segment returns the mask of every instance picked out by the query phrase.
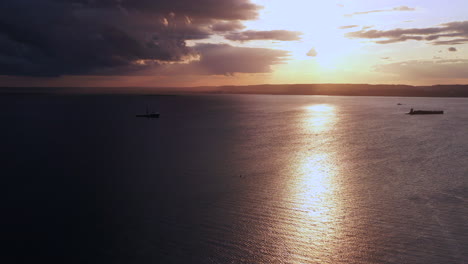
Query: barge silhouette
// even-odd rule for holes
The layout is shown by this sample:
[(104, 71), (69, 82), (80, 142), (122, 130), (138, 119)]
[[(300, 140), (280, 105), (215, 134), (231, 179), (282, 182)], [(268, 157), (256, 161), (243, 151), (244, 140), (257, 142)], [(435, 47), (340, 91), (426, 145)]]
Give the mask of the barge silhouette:
[(427, 115), (440, 114), (444, 114), (444, 111), (436, 110), (437, 111), (420, 110), (413, 110), (413, 108), (411, 108), (410, 112), (406, 113), (409, 115)]

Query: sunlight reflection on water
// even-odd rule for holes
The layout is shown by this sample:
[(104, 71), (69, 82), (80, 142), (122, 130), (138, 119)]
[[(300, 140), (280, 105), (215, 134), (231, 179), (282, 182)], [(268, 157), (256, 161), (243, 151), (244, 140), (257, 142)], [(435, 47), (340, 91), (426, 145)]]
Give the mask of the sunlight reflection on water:
[(333, 142), (333, 135), (332, 130), (334, 126), (338, 121), (335, 106), (326, 104), (316, 104), (304, 108), (299, 124), (298, 129), (304, 137), (300, 140), (304, 142), (300, 149), (301, 151), (297, 155), (293, 165), (293, 174), (295, 178), (293, 182), (294, 187), (291, 189), (290, 196), (293, 202), (293, 210), (296, 211), (302, 221), (296, 227), (301, 240), (308, 246), (296, 247), (298, 255), (316, 258), (323, 260), (329, 259), (329, 257), (318, 255), (318, 252), (325, 252), (332, 253), (333, 245), (329, 244), (338, 236), (336, 226), (338, 217), (336, 213), (339, 206), (336, 196), (337, 187), (336, 178), (338, 169), (335, 161), (334, 152), (336, 151), (330, 142)]
[(322, 132), (326, 132), (330, 130), (336, 121), (336, 111), (334, 106), (326, 104), (318, 104), (305, 107), (306, 113), (305, 117), (299, 129), (303, 130), (305, 132), (313, 133)]
[(300, 172), (301, 178), (298, 180), (300, 181), (297, 187), (297, 201), (300, 208), (313, 218), (318, 218), (318, 220), (326, 220), (321, 218), (325, 218), (331, 207), (335, 207), (330, 202), (329, 196), (333, 191), (333, 186), (331, 179), (334, 175), (334, 171), (330, 163), (330, 155), (326, 153), (318, 153), (304, 157), (303, 164), (300, 164)]

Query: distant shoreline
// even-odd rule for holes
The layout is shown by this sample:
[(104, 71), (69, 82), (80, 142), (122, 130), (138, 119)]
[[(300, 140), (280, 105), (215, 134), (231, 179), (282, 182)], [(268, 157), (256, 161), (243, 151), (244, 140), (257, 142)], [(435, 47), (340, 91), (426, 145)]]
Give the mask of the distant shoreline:
[(444, 85), (422, 86), (398, 85), (347, 84), (282, 84), (278, 85), (260, 85), (238, 86), (218, 86), (196, 87), (82, 87), (0, 87), (0, 95), (13, 94), (48, 94), (71, 95), (75, 94), (90, 95), (145, 95), (162, 96), (192, 94), (248, 94), (283, 95), (314, 95), (337, 96), (382, 96), (405, 97), (468, 97), (468, 85)]

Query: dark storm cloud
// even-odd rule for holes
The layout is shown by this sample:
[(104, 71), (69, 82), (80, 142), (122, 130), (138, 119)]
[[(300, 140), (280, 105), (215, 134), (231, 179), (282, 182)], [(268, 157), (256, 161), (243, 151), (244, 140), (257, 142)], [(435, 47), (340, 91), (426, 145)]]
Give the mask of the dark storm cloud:
[(302, 33), (297, 31), (279, 30), (263, 31), (259, 31), (249, 30), (247, 31), (230, 33), (225, 36), (226, 39), (234, 41), (241, 41), (264, 40), (269, 40), (290, 41), (298, 40), (302, 39), (299, 37)]
[[(349, 38), (357, 38), (376, 39), (376, 43), (383, 44), (402, 42), (409, 40), (427, 41), (434, 45), (454, 45), (468, 43), (468, 21), (463, 21), (461, 22), (456, 22), (446, 23), (436, 27), (421, 28), (399, 29), (401, 28), (386, 31), (376, 30), (362, 30), (345, 34)], [(442, 38), (454, 38), (456, 39), (444, 40), (438, 40)]]
[(402, 11), (414, 11), (417, 9), (406, 6), (399, 6), (401, 7), (397, 7), (390, 9), (374, 10), (361, 12), (357, 12), (350, 14), (344, 15), (350, 17), (351, 17), (355, 15), (363, 15), (373, 13), (389, 12)]
[(137, 71), (171, 62), (182, 62), (198, 56), (194, 49), (186, 45), (186, 40), (198, 40), (208, 38), (217, 32), (227, 32), (243, 28), (240, 21), (257, 18), (258, 7), (247, 0), (79, 0), (2, 0), (0, 4), (0, 75), (15, 75), (48, 76), (94, 74), (132, 74)]
[(247, 20), (256, 18), (258, 14), (257, 11), (259, 7), (248, 0), (56, 0), (53, 2), (67, 3), (71, 3), (78, 7), (98, 9), (104, 10), (114, 8), (123, 9), (130, 12), (134, 11), (164, 14), (172, 13), (185, 15), (196, 18), (205, 18), (231, 20), (239, 19), (242, 20)]
[(287, 51), (262, 48), (255, 48), (237, 47), (226, 44), (198, 44), (193, 47), (200, 56), (200, 60), (189, 64), (177, 64), (165, 65), (158, 73), (171, 75), (176, 74), (191, 74), (214, 75), (231, 75), (237, 73), (264, 73), (271, 72), (271, 66), (277, 64), (282, 64), (290, 56)]

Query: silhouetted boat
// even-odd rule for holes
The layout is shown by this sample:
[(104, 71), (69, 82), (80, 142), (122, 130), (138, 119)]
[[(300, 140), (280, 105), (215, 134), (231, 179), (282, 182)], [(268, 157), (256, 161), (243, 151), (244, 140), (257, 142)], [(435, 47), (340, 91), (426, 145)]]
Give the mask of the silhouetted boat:
[(158, 113), (150, 113), (152, 114), (148, 114), (136, 115), (136, 117), (140, 117), (151, 118), (159, 118), (160, 114)]
[(411, 109), (409, 113), (406, 114), (413, 115), (422, 115), (439, 114), (444, 114), (444, 111), (435, 111), (419, 110), (415, 110)]
[(149, 109), (146, 109), (146, 114), (144, 114), (136, 115), (136, 117), (152, 118), (159, 118), (160, 114), (158, 113), (151, 113), (147, 110)]

